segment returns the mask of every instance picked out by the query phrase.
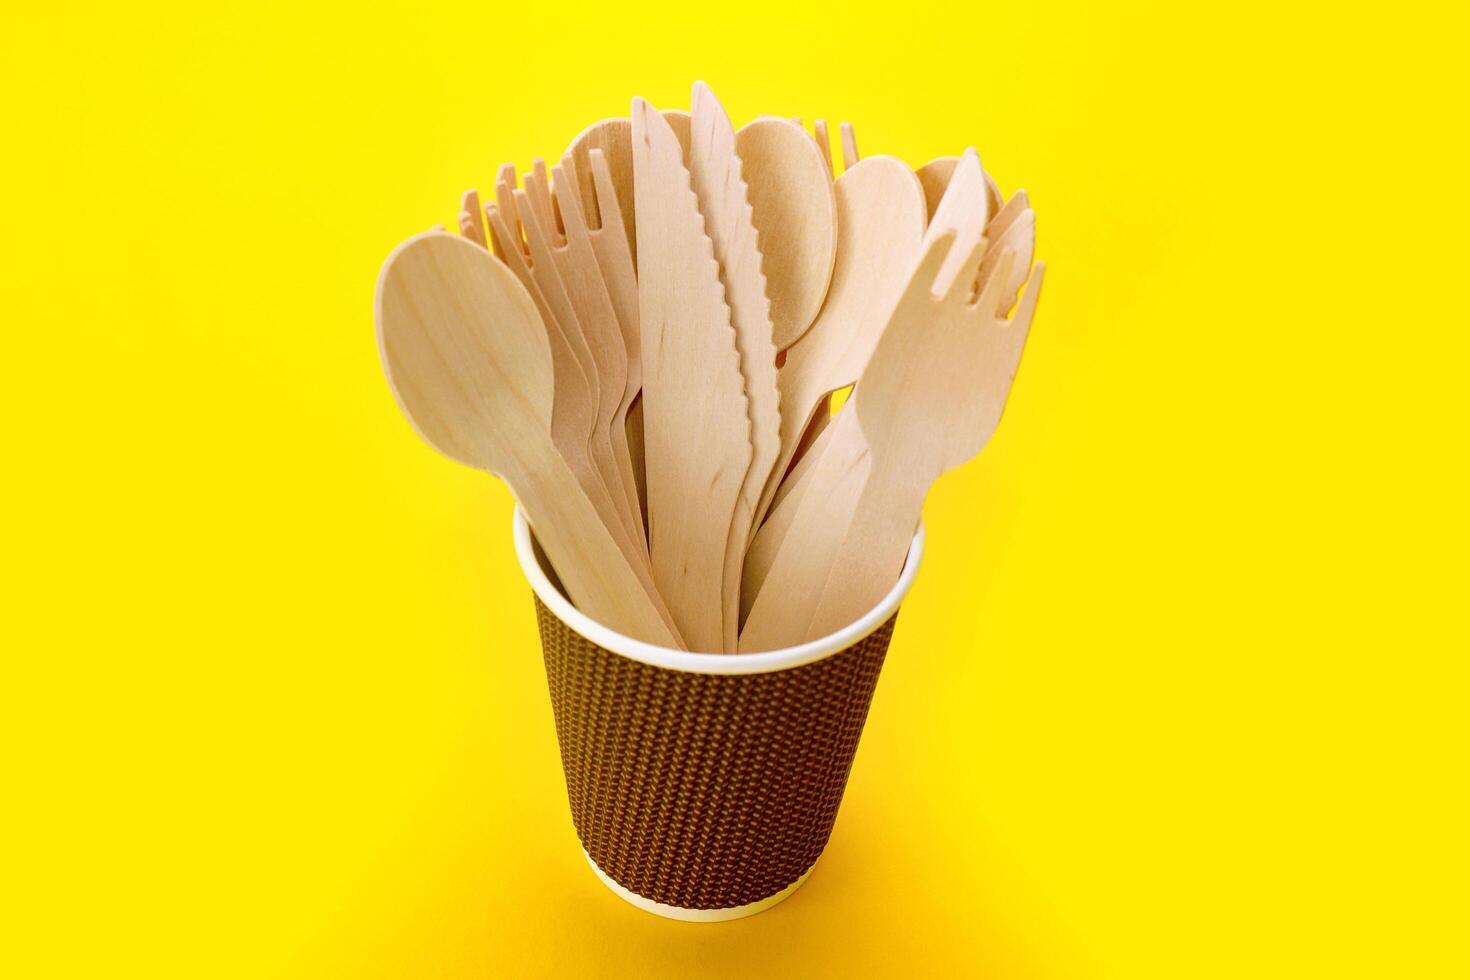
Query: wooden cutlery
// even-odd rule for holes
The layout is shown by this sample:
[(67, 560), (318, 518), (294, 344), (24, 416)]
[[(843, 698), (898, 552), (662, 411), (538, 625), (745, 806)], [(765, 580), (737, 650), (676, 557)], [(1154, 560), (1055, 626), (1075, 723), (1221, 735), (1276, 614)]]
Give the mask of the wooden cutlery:
[(573, 602), (599, 621), (636, 639), (682, 649), (683, 643), (649, 577), (628, 561), (552, 436), (556, 374), (544, 323), (530, 295), (513, 274), (474, 242), (432, 231), (406, 241), (387, 259), (379, 280), (376, 304), (378, 340), (384, 368), (398, 403), (422, 437), (447, 457), (501, 476), (511, 488)]
[(938, 475), (978, 454), (998, 423), (1035, 310), (1043, 269), (1039, 264), (1011, 322), (994, 314), (1015, 258), (1008, 252), (986, 292), (976, 297), (972, 290), (985, 245), (977, 240), (961, 263), (952, 262), (957, 235), (951, 230), (930, 243), (853, 394), (850, 409), (820, 460), (788, 526), (740, 636), (740, 652), (756, 652), (814, 640), (852, 621), (877, 602), (897, 578), (927, 490)]
[(831, 173), (819, 146), (799, 125), (777, 117), (762, 117), (743, 126), (736, 135), (736, 151), (741, 163), (758, 238), (770, 305), (774, 344), (778, 350), (786, 350), (800, 338), (813, 323), (827, 294), (837, 250), (836, 200)]
[[(493, 201), (470, 189), (460, 199), (457, 236), (438, 230), (412, 237), (390, 255), (380, 276), (376, 312), (383, 365), (400, 406), (426, 442), (457, 461), (498, 474), (509, 484), (572, 603), (615, 631), (670, 648), (715, 653), (766, 651), (817, 639), (860, 619), (896, 582), (928, 488), (939, 475), (978, 454), (999, 422), (1036, 307), (1044, 266), (1034, 263), (1036, 217), (1024, 190), (1004, 199), (973, 149), (913, 169), (893, 156), (860, 157), (852, 125), (839, 125), (840, 175), (826, 122), (764, 115), (737, 129), (708, 85), (695, 83), (688, 113), (633, 100), (629, 117), (600, 120), (578, 133), (558, 159), (534, 161), (528, 174), (506, 164), (495, 175)], [(851, 385), (852, 393), (835, 417), (829, 406)]]
[(706, 84), (696, 83), (691, 99), (692, 137), (688, 155), (692, 185), (723, 281), (748, 408), (750, 456), (727, 534), (723, 583), (723, 650), (734, 649), (738, 642), (741, 570), (760, 499), (780, 451), (781, 417), (772, 318), (747, 188), (736, 146), (736, 134), (725, 112)]
[(924, 202), (918, 179), (905, 163), (891, 156), (874, 156), (855, 164), (836, 180), (839, 244), (828, 296), (815, 324), (789, 351), (778, 378), (783, 402), (781, 450), (758, 509), (758, 519), (765, 515), (815, 409), (827, 395), (856, 381), (916, 260), (924, 229)]
[[(1012, 270), (1020, 265), (1013, 251), (1005, 251), (984, 291), (972, 300), (983, 245), (976, 245), (954, 275), (946, 280), (941, 262), (931, 259), (922, 265), (865, 373), (853, 407), (868, 448), (868, 471), (853, 517), (830, 568), (806, 636), (808, 640), (841, 628), (879, 601), (898, 576), (927, 491), (937, 477), (978, 455), (995, 430), (1009, 395), (1039, 297), (1045, 266), (1038, 263), (1011, 319), (996, 314)], [(949, 237), (932, 244), (930, 255), (937, 255), (958, 241)]]
[(656, 583), (686, 641), (695, 651), (725, 651), (725, 555), (731, 524), (752, 457), (751, 424), (731, 312), (721, 274), (674, 128), (642, 99), (634, 101), (632, 113), (641, 341), (643, 356), (645, 451), (647, 471), (649, 550)]

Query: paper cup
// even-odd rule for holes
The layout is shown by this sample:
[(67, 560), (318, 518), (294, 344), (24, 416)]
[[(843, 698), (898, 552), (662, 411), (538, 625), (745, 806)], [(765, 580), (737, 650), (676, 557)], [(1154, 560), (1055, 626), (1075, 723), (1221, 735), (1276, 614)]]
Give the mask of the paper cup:
[(682, 652), (633, 640), (602, 626), (575, 609), (559, 589), (522, 513), (516, 512), (513, 530), (518, 559), (533, 589), (556, 729), (574, 825), (589, 862), (600, 879), (621, 898), (651, 913), (688, 921), (720, 921), (747, 916), (776, 904), (801, 886), (827, 844), (901, 602), (916, 575), (923, 547), (923, 527), (914, 536), (900, 580), (880, 603), (852, 625), (818, 641), (776, 651), (731, 655)]

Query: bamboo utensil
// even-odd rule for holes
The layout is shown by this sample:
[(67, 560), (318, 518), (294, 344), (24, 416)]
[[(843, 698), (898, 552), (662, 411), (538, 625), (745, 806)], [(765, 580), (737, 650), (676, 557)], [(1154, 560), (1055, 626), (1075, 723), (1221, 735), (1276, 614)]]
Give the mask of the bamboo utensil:
[(728, 530), (723, 572), (723, 651), (734, 652), (738, 641), (741, 570), (759, 500), (780, 450), (780, 413), (773, 325), (762, 262), (734, 130), (726, 113), (708, 86), (701, 82), (694, 85), (691, 103), (693, 126), (689, 158), (691, 180), (715, 259), (721, 268), (749, 414), (749, 438), (751, 454)]
[(778, 375), (782, 406), (781, 451), (758, 508), (757, 520), (764, 517), (817, 404), (830, 393), (853, 383), (862, 371), (915, 262), (924, 231), (924, 201), (918, 178), (901, 160), (886, 156), (873, 156), (845, 171), (835, 183), (838, 212), (838, 246), (831, 286), (817, 321), (802, 339), (786, 352), (786, 361)]
[(752, 456), (750, 419), (730, 312), (720, 274), (675, 131), (646, 101), (635, 99), (632, 108), (636, 234), (639, 258), (640, 327), (644, 368), (644, 411), (649, 543), (654, 579), (683, 637), (695, 651), (716, 652), (725, 649), (723, 621), (725, 556), (731, 521)]
[(736, 151), (742, 166), (765, 275), (776, 349), (785, 350), (797, 341), (813, 323), (827, 294), (837, 253), (836, 200), (831, 173), (816, 142), (799, 125), (777, 117), (761, 117), (743, 126), (736, 135)]
[(408, 240), (389, 257), (379, 279), (376, 302), (378, 340), (385, 372), (399, 405), (421, 436), (447, 457), (501, 476), (524, 508), (547, 555), (574, 602), (612, 628), (634, 638), (678, 648), (683, 646), (651, 584), (628, 562), (552, 438), (555, 373), (547, 333), (532, 298), (511, 273), (470, 240), (433, 231)]

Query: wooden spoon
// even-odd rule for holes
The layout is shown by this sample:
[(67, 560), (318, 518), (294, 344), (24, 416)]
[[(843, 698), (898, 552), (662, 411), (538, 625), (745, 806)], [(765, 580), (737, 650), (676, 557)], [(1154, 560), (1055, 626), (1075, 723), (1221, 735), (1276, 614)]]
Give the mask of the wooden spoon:
[(554, 368), (546, 331), (532, 298), (510, 272), (470, 240), (448, 234), (427, 233), (408, 240), (389, 257), (380, 276), (376, 300), (377, 333), (384, 369), (398, 403), (420, 435), (443, 454), (462, 463), (498, 474), (509, 484), (572, 601), (596, 620), (635, 639), (683, 649), (657, 596), (626, 559), (552, 439)]
[(778, 117), (762, 117), (744, 125), (736, 135), (736, 146), (748, 192), (753, 221), (757, 230), (777, 350), (784, 350), (796, 342), (814, 322), (828, 291), (837, 252), (836, 201), (831, 175), (814, 140), (799, 126)]
[(725, 553), (732, 519), (752, 454), (750, 419), (731, 314), (720, 273), (676, 135), (670, 123), (641, 98), (632, 105), (636, 234), (639, 258), (640, 330), (643, 354), (649, 545), (654, 579), (682, 634), (694, 651), (717, 652), (725, 650), (723, 622)]
[(763, 518), (818, 403), (831, 392), (853, 383), (862, 371), (917, 258), (924, 230), (924, 202), (917, 176), (901, 161), (891, 156), (873, 156), (844, 172), (835, 184), (838, 212), (838, 246), (831, 286), (817, 321), (802, 339), (786, 352), (786, 361), (778, 375), (782, 406), (781, 450), (757, 512), (757, 524)]

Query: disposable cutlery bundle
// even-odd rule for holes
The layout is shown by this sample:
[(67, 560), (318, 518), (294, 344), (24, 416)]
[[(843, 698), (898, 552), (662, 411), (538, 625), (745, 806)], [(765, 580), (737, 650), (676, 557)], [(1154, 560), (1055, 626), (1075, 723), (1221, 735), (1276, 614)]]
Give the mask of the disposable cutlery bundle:
[[(386, 261), (378, 286), (378, 336), (386, 373), (400, 405), (420, 434), (444, 455), (499, 475), (509, 485), (568, 598), (590, 618), (633, 638), (682, 651), (741, 653), (790, 647), (828, 635), (871, 610), (898, 581), (929, 485), (982, 450), (1000, 419), (1036, 306), (1044, 267), (1033, 261), (1035, 216), (1022, 190), (1004, 199), (973, 149), (914, 169), (891, 155), (859, 159), (852, 126), (841, 126), (842, 169), (836, 176), (823, 121), (811, 133), (797, 120), (763, 116), (736, 129), (710, 88), (698, 82), (688, 112), (663, 111), (634, 98), (629, 117), (589, 125), (550, 169), (539, 159), (524, 176), (507, 164), (495, 176), (493, 202), (465, 193), (457, 235), (437, 229), (406, 240)], [(833, 415), (832, 395), (851, 386), (851, 394)]]

